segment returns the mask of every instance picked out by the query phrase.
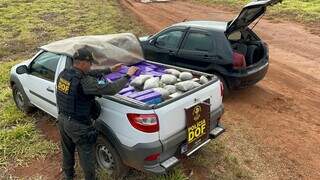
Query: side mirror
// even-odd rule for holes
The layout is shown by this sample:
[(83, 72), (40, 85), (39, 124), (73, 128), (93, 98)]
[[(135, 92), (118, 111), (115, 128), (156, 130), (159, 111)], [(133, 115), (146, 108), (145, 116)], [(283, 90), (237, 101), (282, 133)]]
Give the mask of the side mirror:
[(28, 72), (28, 67), (26, 65), (22, 65), (16, 68), (16, 73), (19, 74), (23, 74)]
[(150, 45), (155, 45), (155, 39), (150, 39), (149, 42)]

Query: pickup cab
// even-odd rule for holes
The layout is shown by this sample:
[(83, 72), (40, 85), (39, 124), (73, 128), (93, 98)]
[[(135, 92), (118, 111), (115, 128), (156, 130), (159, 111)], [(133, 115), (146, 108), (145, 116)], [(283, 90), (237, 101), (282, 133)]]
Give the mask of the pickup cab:
[[(181, 71), (188, 71), (195, 75), (206, 75), (210, 81), (181, 95), (164, 101), (158, 104), (148, 104), (130, 99), (118, 94), (111, 96), (96, 97), (101, 106), (101, 113), (99, 118), (95, 121), (94, 125), (98, 131), (99, 135), (95, 148), (97, 163), (99, 167), (116, 176), (123, 176), (129, 167), (148, 172), (159, 174), (164, 174), (177, 163), (184, 156), (189, 156), (194, 152), (224, 132), (224, 128), (220, 125), (220, 119), (224, 111), (222, 102), (223, 94), (223, 88), (220, 81), (216, 76), (196, 71), (153, 62), (146, 61), (153, 64), (161, 65), (167, 68), (174, 68)], [(27, 112), (36, 107), (56, 118), (58, 115), (56, 99), (56, 83), (59, 73), (65, 69), (72, 67), (72, 56), (63, 53), (51, 52), (42, 48), (39, 52), (33, 57), (12, 67), (10, 77), (10, 84), (12, 89), (14, 101), (20, 110)]]

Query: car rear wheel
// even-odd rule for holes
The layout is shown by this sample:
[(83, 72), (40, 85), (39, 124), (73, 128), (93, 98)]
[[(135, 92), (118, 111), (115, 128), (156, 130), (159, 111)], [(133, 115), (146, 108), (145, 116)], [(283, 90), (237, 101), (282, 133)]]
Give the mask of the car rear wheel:
[(128, 172), (129, 168), (123, 164), (123, 163), (119, 155), (112, 145), (109, 143), (107, 139), (101, 136), (99, 136), (95, 147), (96, 160), (99, 168), (100, 168), (104, 171), (109, 175), (115, 178), (122, 178), (126, 176)]
[(23, 91), (24, 90), (21, 90), (18, 86), (14, 84), (12, 87), (13, 98), (15, 103), (18, 108), (19, 109), (24, 112), (27, 113), (29, 113), (33, 111), (34, 109), (34, 107), (30, 105), (30, 103), (27, 97)]

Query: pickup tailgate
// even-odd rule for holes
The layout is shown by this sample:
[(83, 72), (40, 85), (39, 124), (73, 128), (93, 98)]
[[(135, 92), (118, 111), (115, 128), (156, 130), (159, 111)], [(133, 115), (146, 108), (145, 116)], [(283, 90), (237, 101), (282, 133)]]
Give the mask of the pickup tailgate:
[(210, 112), (214, 111), (220, 107), (222, 103), (222, 99), (221, 92), (220, 81), (213, 77), (213, 80), (208, 83), (210, 85), (203, 87), (196, 88), (194, 93), (188, 95), (165, 106), (158, 108), (154, 110), (158, 117), (159, 121), (159, 127), (160, 125), (159, 132), (160, 140), (166, 140), (171, 136), (181, 131), (186, 129), (186, 114), (185, 109), (202, 102), (206, 101), (210, 98)]

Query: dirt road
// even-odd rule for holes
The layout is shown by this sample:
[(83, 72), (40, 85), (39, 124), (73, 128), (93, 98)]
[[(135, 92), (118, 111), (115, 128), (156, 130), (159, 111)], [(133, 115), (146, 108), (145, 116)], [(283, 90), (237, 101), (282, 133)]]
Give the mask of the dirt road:
[[(224, 140), (245, 166), (259, 179), (271, 178), (276, 179), (295, 179), (299, 178), (310, 179), (318, 179), (320, 175), (320, 62), (320, 37), (310, 33), (302, 26), (294, 23), (269, 20), (262, 20), (254, 30), (270, 45), (270, 69), (265, 79), (253, 87), (233, 93), (225, 102), (226, 112), (223, 121), (228, 130), (225, 135)], [(210, 7), (183, 1), (175, 1), (168, 3), (160, 3), (146, 4), (138, 3), (133, 0), (121, 0), (124, 7), (129, 9), (135, 13), (151, 31), (156, 32), (169, 25), (186, 19), (191, 20), (229, 20), (237, 14), (218, 6)]]

